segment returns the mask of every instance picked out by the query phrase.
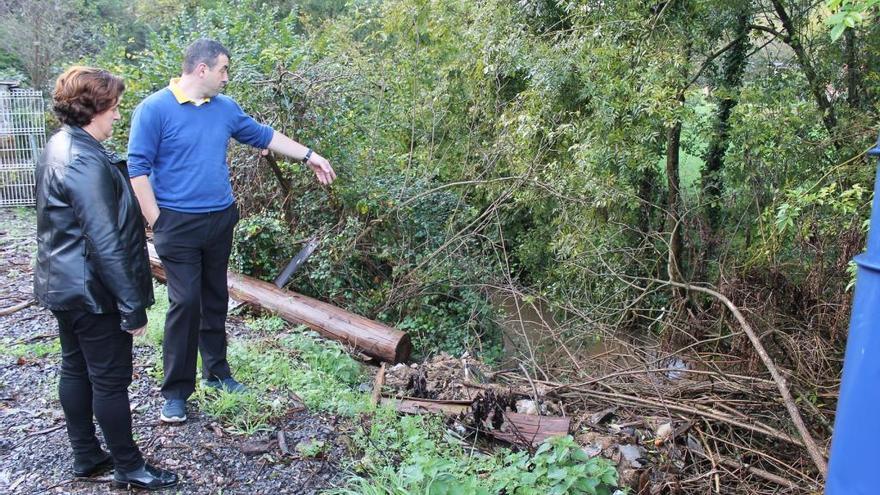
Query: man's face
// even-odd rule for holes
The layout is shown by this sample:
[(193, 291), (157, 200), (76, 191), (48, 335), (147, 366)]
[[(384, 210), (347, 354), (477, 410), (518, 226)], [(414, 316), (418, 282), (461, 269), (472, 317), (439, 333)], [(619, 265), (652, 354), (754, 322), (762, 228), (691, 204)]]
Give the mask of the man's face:
[(203, 80), (206, 96), (211, 97), (215, 96), (223, 90), (228, 81), (229, 58), (224, 54), (219, 54), (213, 69), (206, 67), (203, 74)]

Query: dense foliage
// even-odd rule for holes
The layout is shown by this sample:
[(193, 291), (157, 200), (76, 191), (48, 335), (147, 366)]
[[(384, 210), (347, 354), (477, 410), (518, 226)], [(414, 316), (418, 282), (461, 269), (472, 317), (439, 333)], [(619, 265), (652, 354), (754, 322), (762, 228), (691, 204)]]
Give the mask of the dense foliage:
[[(642, 343), (699, 353), (707, 369), (765, 377), (752, 346), (715, 300), (674, 287), (669, 282), (705, 284), (728, 296), (757, 330), (818, 438), (829, 439), (854, 276), (851, 259), (863, 246), (875, 165), (865, 155), (876, 139), (880, 92), (880, 26), (872, 20), (880, 4), (875, 0), (613, 0), (346, 0), (120, 1), (0, 0), (0, 76), (47, 89), (53, 76), (75, 61), (98, 65), (125, 76), (127, 89), (113, 146), (123, 152), (133, 106), (178, 74), (184, 46), (199, 36), (215, 37), (233, 50), (230, 94), (251, 114), (329, 157), (340, 179), (326, 189), (298, 164), (234, 144), (230, 154), (233, 185), (244, 217), (237, 230), (233, 267), (270, 281), (306, 241), (317, 236), (320, 247), (290, 283), (294, 289), (408, 330), (418, 354), (473, 352), (544, 378), (576, 381), (596, 336), (614, 334)], [(546, 445), (534, 456), (509, 453), (493, 458), (467, 456), (433, 419), (409, 418), (395, 423), (352, 390), (361, 381), (360, 368), (337, 347), (322, 347), (310, 335), (275, 338), (272, 320), (258, 320), (271, 344), (233, 346), (230, 357), (245, 376), (266, 376), (261, 397), (199, 396), (202, 409), (247, 434), (261, 429), (289, 404), (268, 399), (270, 390), (296, 390), (309, 406), (340, 415), (367, 414), (358, 434), (361, 479), (345, 490), (384, 492), (605, 493), (614, 482), (607, 464), (583, 459), (567, 438)], [(513, 301), (515, 312), (551, 319), (542, 336), (507, 326), (505, 332), (531, 338), (502, 352), (500, 309)], [(161, 328), (151, 321), (151, 339), (158, 340)]]
[[(589, 339), (598, 331), (621, 328), (665, 334), (683, 326), (692, 337), (727, 331), (704, 320), (713, 303), (663, 286), (668, 279), (712, 284), (795, 340), (818, 335), (831, 352), (841, 352), (838, 336), (845, 331), (851, 258), (861, 247), (873, 173), (863, 156), (876, 134), (878, 25), (860, 21), (872, 12), (873, 2), (831, 2), (827, 5), (797, 0), (581, 1), (430, 0), (117, 2), (70, 3), (67, 25), (75, 25), (86, 60), (124, 75), (128, 87), (115, 146), (123, 149), (132, 106), (178, 73), (183, 46), (198, 36), (215, 37), (233, 50), (232, 82), (227, 90), (249, 113), (329, 156), (341, 179), (330, 188), (321, 188), (301, 166), (236, 145), (231, 152), (234, 187), (246, 217), (236, 236), (235, 267), (271, 279), (305, 240), (318, 235), (321, 247), (292, 282), (296, 289), (410, 330), (420, 353), (475, 351), (498, 357), (500, 342), (494, 299), (511, 291), (526, 302), (537, 301), (564, 321), (563, 342)], [(24, 55), (7, 50), (0, 57), (4, 72), (29, 73)], [(43, 7), (48, 0), (4, 2), (4, 23), (24, 19), (15, 6)], [(50, 68), (55, 72), (83, 54), (62, 48)]]

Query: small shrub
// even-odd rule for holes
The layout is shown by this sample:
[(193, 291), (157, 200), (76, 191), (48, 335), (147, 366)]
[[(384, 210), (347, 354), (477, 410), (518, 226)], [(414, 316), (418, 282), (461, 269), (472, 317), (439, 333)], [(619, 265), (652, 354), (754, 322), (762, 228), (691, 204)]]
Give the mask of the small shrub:
[(233, 250), (230, 261), (233, 269), (242, 273), (266, 280), (273, 279), (288, 260), (292, 257), (292, 251), (289, 233), (280, 219), (274, 216), (262, 215), (254, 215), (239, 222), (235, 230), (233, 244)]
[(296, 445), (295, 449), (303, 458), (317, 458), (323, 456), (326, 450), (326, 444), (322, 441), (314, 439), (309, 439), (311, 440), (303, 441)]
[(247, 326), (252, 330), (259, 333), (270, 334), (276, 334), (287, 328), (288, 323), (278, 316), (264, 316), (247, 321)]

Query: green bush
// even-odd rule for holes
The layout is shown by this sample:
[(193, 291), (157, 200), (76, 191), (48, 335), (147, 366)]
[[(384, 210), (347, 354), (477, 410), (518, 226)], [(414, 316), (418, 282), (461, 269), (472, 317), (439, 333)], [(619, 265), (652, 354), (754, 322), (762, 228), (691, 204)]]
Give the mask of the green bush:
[(231, 267), (238, 272), (266, 280), (270, 280), (276, 277), (290, 259), (293, 251), (289, 233), (280, 219), (273, 216), (263, 215), (255, 215), (239, 221), (234, 233), (233, 250), (230, 260)]

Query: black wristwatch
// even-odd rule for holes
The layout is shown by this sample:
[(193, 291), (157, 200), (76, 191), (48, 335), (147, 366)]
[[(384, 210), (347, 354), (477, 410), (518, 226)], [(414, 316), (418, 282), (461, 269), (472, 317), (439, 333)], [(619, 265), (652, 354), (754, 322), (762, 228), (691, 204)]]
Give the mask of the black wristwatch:
[(307, 164), (310, 158), (313, 153), (313, 150), (310, 148), (308, 148), (307, 152), (302, 160), (301, 160), (303, 164)]

